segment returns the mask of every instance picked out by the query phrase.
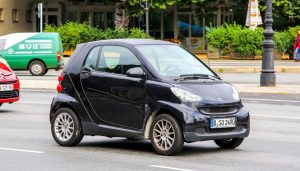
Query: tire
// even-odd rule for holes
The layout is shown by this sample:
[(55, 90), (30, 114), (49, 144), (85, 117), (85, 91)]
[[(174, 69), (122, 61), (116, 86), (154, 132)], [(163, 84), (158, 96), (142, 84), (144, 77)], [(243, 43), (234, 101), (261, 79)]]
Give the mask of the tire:
[(150, 137), (153, 148), (155, 149), (158, 154), (165, 155), (173, 155), (180, 152), (182, 148), (184, 143), (183, 138), (182, 131), (180, 126), (176, 119), (172, 116), (167, 114), (162, 114), (155, 117), (155, 118), (151, 126), (150, 133)]
[[(54, 139), (59, 145), (64, 146), (74, 146), (80, 143), (83, 137), (83, 135), (80, 122), (78, 118), (74, 112), (68, 108), (62, 108), (55, 112), (55, 113), (52, 119), (51, 120), (51, 129), (52, 135)], [(72, 130), (73, 127), (73, 132)]]
[(0, 103), (0, 107), (1, 107), (3, 103)]
[(47, 74), (48, 73), (48, 69), (45, 69), (45, 71), (43, 75)]
[(29, 72), (30, 72), (32, 76), (41, 76), (45, 74), (46, 72), (46, 67), (44, 63), (38, 60), (35, 60), (31, 62), (29, 66)]
[(243, 142), (244, 138), (232, 138), (234, 139), (220, 140), (215, 140), (215, 142), (220, 148), (225, 149), (233, 149), (239, 146)]

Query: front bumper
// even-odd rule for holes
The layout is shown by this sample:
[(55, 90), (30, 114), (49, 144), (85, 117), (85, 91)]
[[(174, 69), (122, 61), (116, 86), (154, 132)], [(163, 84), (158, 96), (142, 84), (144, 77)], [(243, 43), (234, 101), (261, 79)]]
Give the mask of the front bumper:
[(15, 90), (11, 91), (4, 91), (0, 92), (0, 103), (11, 103), (15, 102), (19, 100), (19, 90)]
[(223, 139), (240, 138), (244, 138), (249, 136), (250, 129), (244, 128), (246, 127), (237, 126), (235, 129), (227, 132), (212, 133), (208, 132), (184, 132), (183, 134), (186, 142), (204, 141), (207, 140), (219, 140)]
[(15, 102), (19, 100), (19, 97), (14, 97), (16, 98), (12, 98), (0, 99), (0, 103), (11, 103)]
[[(224, 115), (204, 115), (200, 113), (196, 114), (201, 116), (198, 116), (197, 121), (193, 122), (193, 124), (187, 124), (184, 128), (183, 133), (185, 141), (188, 142), (202, 141), (209, 140), (232, 139), (230, 138), (244, 138), (249, 136), (250, 130), (250, 120), (249, 111), (244, 107), (242, 107), (238, 112), (234, 114)], [(210, 126), (210, 122), (211, 118), (226, 118), (229, 117), (235, 117), (236, 119), (236, 127), (234, 128), (225, 128), (211, 129)]]

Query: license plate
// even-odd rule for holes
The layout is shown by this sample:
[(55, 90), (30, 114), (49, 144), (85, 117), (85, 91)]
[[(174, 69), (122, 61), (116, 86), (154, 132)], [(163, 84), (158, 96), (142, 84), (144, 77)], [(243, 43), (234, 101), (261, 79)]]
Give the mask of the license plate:
[(231, 128), (236, 126), (236, 118), (232, 117), (233, 118), (211, 118), (210, 124), (210, 128)]
[(0, 85), (0, 91), (9, 91), (13, 90), (13, 85), (11, 84), (6, 84), (4, 85)]

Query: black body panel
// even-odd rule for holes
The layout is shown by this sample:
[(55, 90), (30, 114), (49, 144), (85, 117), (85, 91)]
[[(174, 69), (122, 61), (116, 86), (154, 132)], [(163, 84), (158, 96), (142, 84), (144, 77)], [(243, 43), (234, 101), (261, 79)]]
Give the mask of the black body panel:
[[(240, 101), (233, 98), (234, 91), (231, 85), (223, 82), (222, 80), (201, 80), (183, 81), (177, 82), (173, 80), (166, 80), (160, 77), (139, 51), (134, 46), (142, 44), (173, 45), (172, 43), (150, 40), (113, 40), (109, 41), (97, 41), (79, 45), (63, 72), (64, 78), (62, 82), (63, 90), (54, 97), (51, 107), (50, 118), (60, 107), (69, 107), (79, 116), (84, 135), (102, 135), (112, 137), (148, 138), (149, 125), (151, 125), (151, 118), (163, 113), (167, 113), (175, 117), (179, 123), (182, 129), (185, 141), (188, 142), (208, 140), (236, 138), (243, 138), (249, 135), (250, 125), (249, 111), (244, 107)], [(105, 46), (108, 45), (120, 46), (128, 48), (139, 60), (146, 77), (136, 78), (124, 75), (93, 71), (89, 73), (83, 73), (82, 68), (89, 52), (96, 46)], [(181, 103), (180, 99), (170, 90), (175, 86), (201, 96), (203, 101), (195, 107), (191, 107)], [(229, 129), (210, 129), (209, 125), (211, 118), (225, 118), (228, 117), (236, 117), (236, 127)], [(237, 105), (237, 110), (231, 113), (210, 114), (202, 112), (201, 107), (213, 108), (224, 105)], [(205, 110), (208, 111), (217, 111), (215, 110)]]

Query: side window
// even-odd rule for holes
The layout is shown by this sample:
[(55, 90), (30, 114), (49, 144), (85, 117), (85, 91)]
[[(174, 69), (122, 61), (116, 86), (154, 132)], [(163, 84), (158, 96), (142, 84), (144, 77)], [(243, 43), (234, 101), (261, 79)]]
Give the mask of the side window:
[(97, 61), (100, 48), (100, 46), (96, 47), (91, 50), (86, 58), (86, 60), (84, 66), (86, 66), (91, 68), (95, 70), (96, 70), (97, 65)]
[(101, 54), (98, 67), (98, 70), (104, 72), (108, 72), (120, 74), (126, 74), (126, 72), (130, 69), (134, 67), (140, 67), (141, 65), (140, 61), (137, 58), (130, 50), (124, 47), (116, 46), (103, 46), (102, 51), (101, 49)]

